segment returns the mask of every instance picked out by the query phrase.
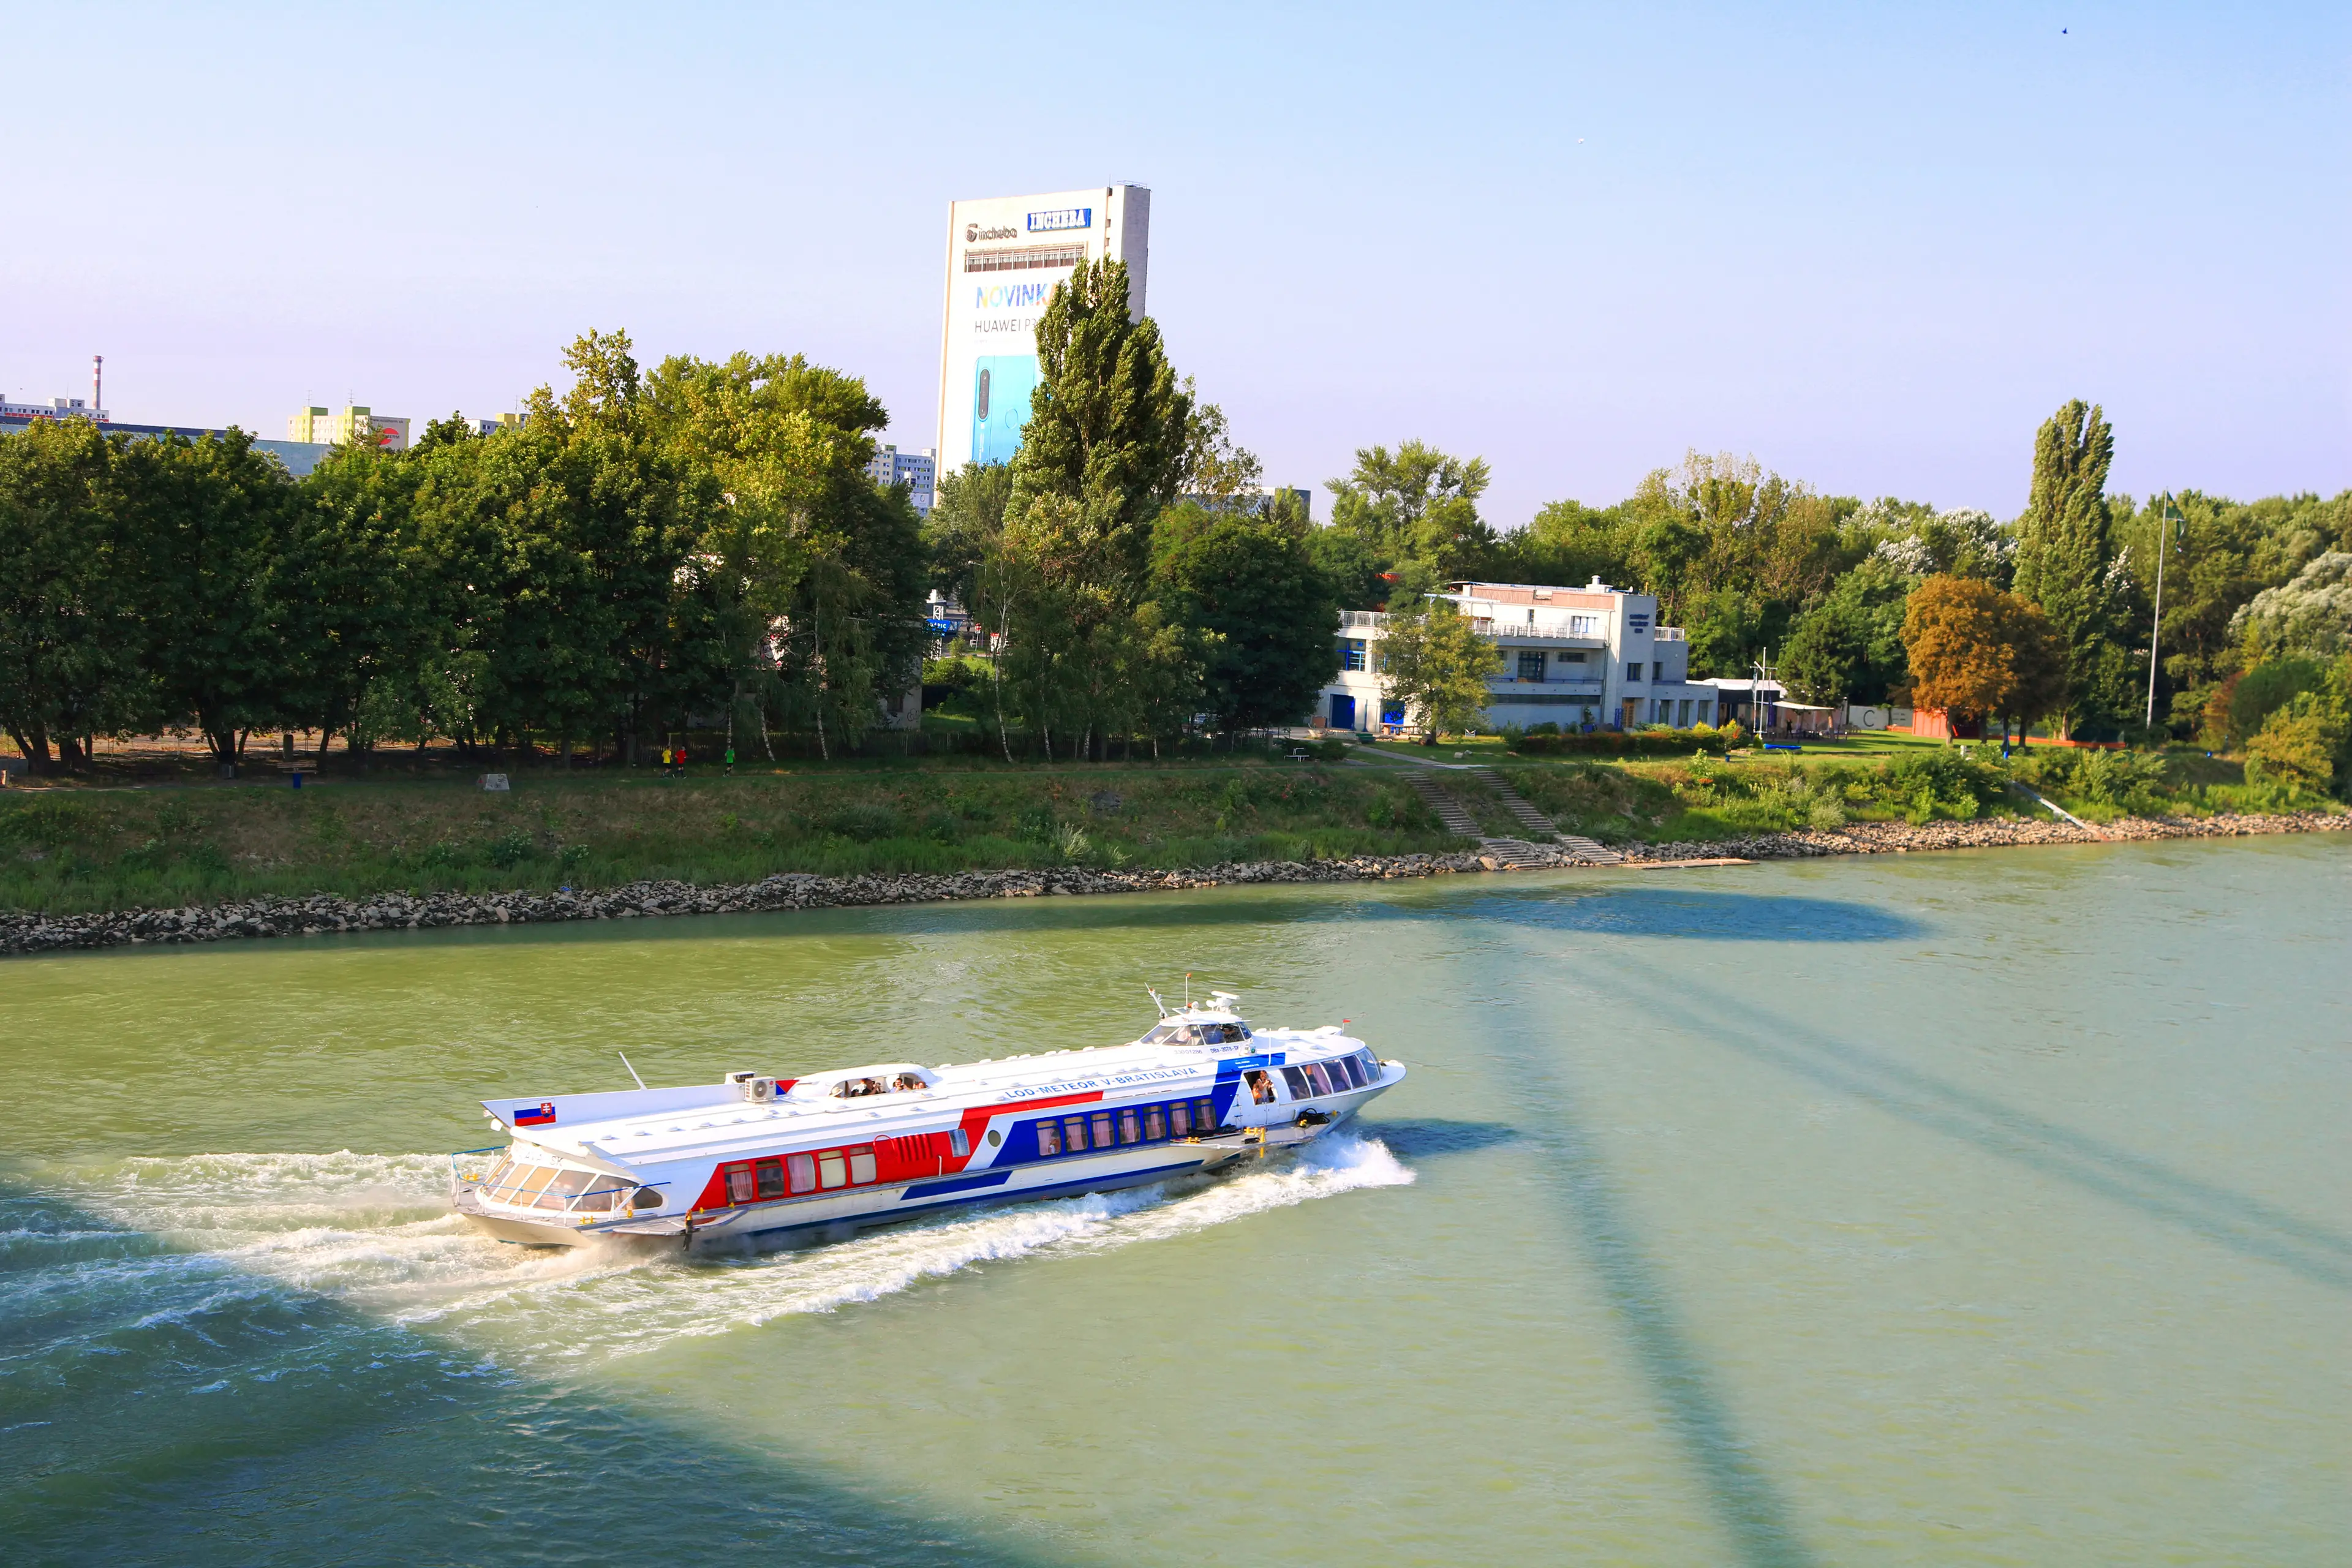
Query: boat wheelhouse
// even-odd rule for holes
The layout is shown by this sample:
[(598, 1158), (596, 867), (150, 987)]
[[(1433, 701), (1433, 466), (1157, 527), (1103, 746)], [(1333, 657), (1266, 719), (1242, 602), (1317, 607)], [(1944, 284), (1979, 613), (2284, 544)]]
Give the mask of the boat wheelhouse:
[(716, 1084), (484, 1100), (484, 1112), (512, 1138), (506, 1146), (451, 1156), (451, 1202), (470, 1221), (503, 1241), (579, 1246), (604, 1237), (672, 1238), (688, 1248), (760, 1248), (845, 1237), (860, 1228), (965, 1205), (1103, 1191), (1206, 1172), (1321, 1136), (1406, 1075), (1338, 1027), (1255, 1030), (1235, 1011), (1234, 994), (1215, 993), (1207, 1004), (1170, 1014), (1128, 1045), (1047, 1051), (957, 1066), (887, 1062), (795, 1077), (734, 1071)]

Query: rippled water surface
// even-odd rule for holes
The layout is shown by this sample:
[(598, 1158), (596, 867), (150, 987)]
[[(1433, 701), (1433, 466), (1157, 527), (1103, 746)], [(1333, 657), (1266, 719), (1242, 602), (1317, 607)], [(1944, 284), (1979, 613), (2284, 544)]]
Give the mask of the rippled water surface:
[[(514, 1562), (1155, 1563), (2339, 1562), (2351, 1531), (2352, 1386), (2342, 1329), (2352, 1303), (2352, 847), (2326, 839), (2113, 847), (1629, 876), (1592, 873), (270, 943), (0, 962), (0, 1532), (9, 1562), (234, 1563)], [(625, 1086), (616, 1046), (654, 1082), (908, 1058), (939, 1062), (1129, 1037), (1185, 970), (1239, 988), (1263, 1024), (1341, 1019), (1415, 1071), (1349, 1134), (1233, 1178), (976, 1212), (761, 1260), (688, 1264), (665, 1251), (541, 1252), (480, 1240), (445, 1214), (442, 1152), (486, 1142), (483, 1096)]]

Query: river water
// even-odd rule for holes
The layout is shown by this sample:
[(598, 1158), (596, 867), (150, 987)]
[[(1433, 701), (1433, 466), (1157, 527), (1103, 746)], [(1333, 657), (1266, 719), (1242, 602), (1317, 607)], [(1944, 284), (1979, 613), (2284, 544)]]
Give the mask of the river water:
[[(1636, 874), (1585, 873), (304, 941), (8, 961), (0, 966), (0, 1054), (13, 1100), (0, 1141), (0, 1536), (22, 1563), (2340, 1563), (2352, 1528), (2347, 1458), (2352, 1215), (2352, 853), (2336, 837), (2086, 847)], [(443, 1213), (441, 1152), (484, 1142), (483, 1096), (625, 1086), (615, 1046), (653, 1082), (900, 1058), (943, 1061), (1129, 1037), (1186, 971), (1236, 987), (1262, 1024), (1339, 1020), (1414, 1069), (1349, 1135), (1230, 1180), (992, 1211), (746, 1263), (530, 1250), (477, 1239)]]

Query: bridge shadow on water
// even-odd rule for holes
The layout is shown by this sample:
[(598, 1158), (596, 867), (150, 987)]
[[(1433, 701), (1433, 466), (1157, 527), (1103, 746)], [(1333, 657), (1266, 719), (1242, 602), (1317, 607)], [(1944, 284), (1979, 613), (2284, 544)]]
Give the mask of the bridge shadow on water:
[(1700, 983), (1674, 990), (1637, 981), (1647, 1011), (1692, 1037), (1787, 1071), (1918, 1126), (2192, 1234), (2247, 1258), (2279, 1268), (2316, 1285), (2352, 1290), (2352, 1238), (2252, 1196), (2174, 1169), (2164, 1162), (2060, 1123), (1874, 1050), (1838, 1039), (1827, 1031)]
[(1738, 1421), (1717, 1375), (1687, 1329), (1665, 1279), (1649, 1254), (1597, 1140), (1578, 1113), (1579, 1097), (1561, 1067), (1523, 1037), (1498, 1034), (1492, 1038), (1494, 1055), (1517, 1069), (1525, 1103), (1546, 1118), (1520, 1135), (1541, 1148), (1556, 1183), (1550, 1187), (1586, 1273), (1623, 1332), (1632, 1361), (1666, 1431), (1696, 1480), (1729, 1550), (1730, 1559), (1748, 1568), (1804, 1568), (1815, 1561), (1798, 1531), (1781, 1491)]
[[(733, 1445), (586, 1380), (561, 1383), (512, 1373), (458, 1345), (121, 1226), (56, 1197), (0, 1187), (0, 1363), (8, 1378), (0, 1410), (0, 1533), (12, 1563), (311, 1565), (340, 1563), (976, 1563), (987, 1568), (1040, 1568), (1061, 1562), (845, 1482), (826, 1462)], [(758, 1397), (772, 1404), (793, 1397), (788, 1364)]]

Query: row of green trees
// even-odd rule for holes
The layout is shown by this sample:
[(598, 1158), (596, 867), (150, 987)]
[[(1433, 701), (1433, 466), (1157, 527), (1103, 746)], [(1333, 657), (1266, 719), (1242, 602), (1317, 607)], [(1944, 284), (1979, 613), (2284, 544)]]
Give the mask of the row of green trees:
[(1315, 553), (1349, 607), (1414, 604), (1428, 587), (1457, 578), (1580, 584), (1592, 577), (1659, 595), (1662, 619), (1688, 629), (1694, 675), (1745, 676), (1763, 658), (1807, 700), (1876, 703), (1908, 700), (1916, 685), (1904, 632), (1913, 594), (1937, 576), (1982, 583), (2035, 607), (2056, 643), (2056, 668), (2012, 695), (2062, 735), (2107, 737), (2137, 729), (2144, 716), (2161, 543), (2164, 578), (2155, 712), (2178, 738), (2215, 735), (2207, 715), (2234, 679), (2276, 658), (2329, 658), (2352, 633), (2337, 558), (2352, 549), (2352, 495), (2273, 497), (2246, 504), (2190, 490), (2141, 500), (2106, 492), (2115, 437), (2099, 408), (2076, 401), (2061, 407), (2036, 433), (2027, 510), (2005, 523), (1979, 510), (1939, 510), (1922, 502), (1827, 496), (1745, 459), (1691, 453), (1678, 468), (1653, 471), (1626, 500), (1605, 508), (1557, 500), (1517, 531), (1496, 531), (1477, 511), (1488, 468), (1414, 442), (1360, 450), (1353, 472), (1335, 482), (1331, 526), (1315, 531)]
[(218, 761), (233, 764), (256, 730), (306, 729), (366, 747), (442, 735), (468, 749), (529, 739), (634, 748), (696, 711), (762, 731), (772, 724), (838, 743), (874, 723), (881, 695), (901, 690), (926, 647), (924, 554), (906, 494), (879, 489), (863, 473), (885, 413), (858, 381), (793, 358), (673, 359), (644, 375), (624, 334), (589, 334), (564, 356), (574, 384), (562, 397), (542, 387), (521, 426), (478, 437), (457, 418), (432, 423), (411, 451), (341, 447), (299, 481), (239, 432), (205, 440), (109, 438), (85, 420), (46, 423), (0, 443), (0, 721), (36, 763), (78, 764), (88, 736), (180, 725), (200, 730)]

